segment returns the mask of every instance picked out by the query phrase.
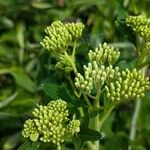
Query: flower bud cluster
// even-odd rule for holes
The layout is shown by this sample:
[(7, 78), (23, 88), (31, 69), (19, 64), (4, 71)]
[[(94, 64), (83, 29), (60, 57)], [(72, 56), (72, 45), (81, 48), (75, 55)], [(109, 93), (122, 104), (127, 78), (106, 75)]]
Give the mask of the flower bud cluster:
[(38, 131), (35, 126), (35, 122), (33, 120), (29, 119), (25, 122), (24, 126), (24, 130), (22, 131), (22, 135), (25, 137), (30, 137), (30, 140), (35, 141), (37, 140), (39, 136)]
[(100, 90), (103, 85), (105, 81), (110, 81), (115, 78), (119, 76), (120, 76), (119, 69), (117, 66), (114, 70), (112, 66), (113, 65), (111, 65), (107, 67), (106, 67), (103, 65), (101, 65), (99, 66), (96, 61), (91, 62), (93, 63), (88, 63), (88, 64), (86, 67), (84, 64), (84, 77), (79, 73), (78, 73), (76, 78), (75, 79), (75, 84), (77, 88), (81, 90), (81, 91), (86, 93), (89, 94), (91, 93), (92, 89), (96, 89), (97, 91)]
[(146, 40), (148, 40), (150, 37), (150, 19), (147, 19), (146, 17), (139, 15), (141, 16), (128, 16), (130, 17), (126, 18), (126, 22), (128, 26), (132, 27), (135, 32), (136, 32), (142, 37)]
[(62, 55), (59, 57), (59, 61), (56, 63), (55, 67), (61, 70), (63, 70), (67, 73), (72, 71), (73, 69), (72, 65), (72, 61), (68, 55)]
[(48, 26), (45, 31), (47, 35), (41, 43), (42, 46), (46, 49), (54, 53), (61, 54), (62, 54), (66, 51), (66, 47), (75, 39), (77, 39), (81, 37), (84, 26), (82, 23), (68, 23), (64, 24), (60, 21), (56, 21), (52, 23), (51, 26)]
[(81, 23), (69, 23), (65, 24), (65, 25), (68, 31), (71, 35), (73, 39), (77, 39), (81, 37), (82, 36), (82, 32), (84, 28), (84, 25)]
[(36, 141), (38, 139), (44, 142), (51, 142), (56, 145), (58, 150), (62, 149), (61, 148), (61, 143), (64, 142), (64, 141), (66, 134), (70, 133), (71, 138), (75, 132), (76, 133), (80, 131), (80, 121), (75, 119), (70, 121), (68, 118), (69, 114), (67, 108), (67, 103), (64, 101), (60, 99), (59, 100), (53, 101), (52, 101), (46, 106), (44, 106), (40, 105), (39, 108), (35, 108), (33, 112), (34, 119), (30, 119), (25, 122), (23, 132), (22, 130), (22, 135), (25, 137), (29, 137), (32, 141)]
[(41, 43), (41, 44), (44, 48), (48, 50), (54, 54), (55, 54), (57, 61), (56, 68), (63, 70), (68, 73), (74, 69), (74, 66), (72, 66), (75, 60), (74, 57), (74, 52), (72, 52), (72, 55), (68, 54), (68, 46), (71, 45), (74, 40), (76, 40), (81, 37), (84, 26), (82, 23), (68, 23), (64, 24), (60, 21), (56, 21), (51, 24), (51, 25), (47, 27), (45, 31), (47, 35), (45, 37)]
[(69, 131), (71, 131), (71, 135), (75, 135), (74, 134), (79, 132), (80, 130), (80, 121), (78, 120), (72, 119), (74, 120), (70, 121), (70, 124), (68, 126)]
[(107, 97), (113, 101), (122, 101), (132, 99), (138, 99), (144, 96), (144, 92), (148, 86), (149, 84), (148, 77), (145, 77), (143, 73), (142, 72), (135, 69), (134, 68), (131, 72), (129, 69), (125, 69), (127, 70), (121, 72), (121, 76), (114, 82), (112, 82), (107, 86), (105, 86), (107, 93)]
[(114, 49), (114, 48), (110, 46), (105, 43), (104, 44), (100, 44), (98, 48), (95, 49), (95, 51), (90, 50), (88, 54), (89, 58), (91, 62), (96, 61), (98, 65), (101, 65), (106, 64), (111, 65), (115, 63), (118, 59), (120, 55), (120, 52), (116, 49)]
[(72, 38), (68, 31), (64, 25), (61, 21), (56, 21), (52, 23), (51, 26), (48, 26), (45, 31), (47, 35), (44, 39), (42, 43), (41, 41), (41, 45), (46, 49), (54, 53), (64, 53), (65, 50), (66, 52), (66, 46), (71, 42)]
[(149, 58), (150, 56), (149, 57), (150, 52), (150, 41), (147, 41), (144, 46), (143, 53), (143, 54), (148, 56)]

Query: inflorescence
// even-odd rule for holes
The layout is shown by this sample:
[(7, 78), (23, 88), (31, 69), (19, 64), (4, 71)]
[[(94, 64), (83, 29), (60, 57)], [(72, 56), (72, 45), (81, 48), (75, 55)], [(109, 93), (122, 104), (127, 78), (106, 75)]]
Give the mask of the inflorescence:
[(66, 72), (69, 72), (73, 70), (74, 68), (73, 64), (74, 64), (75, 61), (74, 56), (74, 52), (72, 52), (72, 55), (70, 55), (71, 51), (69, 47), (70, 46), (81, 37), (84, 26), (83, 24), (79, 22), (77, 23), (67, 23), (65, 24), (60, 21), (56, 21), (51, 24), (51, 25), (47, 27), (45, 31), (46, 35), (41, 44), (45, 49), (49, 51), (56, 56), (57, 60), (56, 68), (63, 70)]
[(149, 78), (144, 76), (144, 74), (136, 69), (134, 69), (131, 71), (128, 69), (124, 70), (126, 71), (122, 71), (120, 77), (115, 81), (110, 83), (109, 85), (105, 86), (107, 93), (107, 97), (113, 101), (121, 101), (133, 99), (135, 100), (140, 98), (144, 96), (144, 93), (149, 84), (148, 79), (149, 81)]
[(126, 20), (127, 25), (131, 27), (136, 33), (144, 39), (144, 44), (143, 49), (140, 50), (139, 48), (138, 52), (139, 58), (138, 65), (141, 67), (146, 66), (144, 65), (149, 64), (150, 60), (150, 19), (148, 19), (144, 16), (140, 16), (142, 15), (138, 16), (129, 16)]
[(119, 68), (117, 67), (114, 68), (112, 65), (113, 64), (117, 61), (120, 55), (120, 52), (112, 47), (108, 46), (105, 42), (103, 45), (101, 43), (97, 49), (96, 47), (95, 51), (90, 50), (88, 55), (90, 60), (90, 61), (87, 66), (85, 64), (84, 67), (84, 76), (79, 73), (78, 73), (75, 79), (75, 84), (78, 89), (84, 93), (88, 95), (92, 95), (92, 90), (96, 90), (97, 93), (101, 91), (103, 87), (105, 89), (107, 93), (107, 97), (112, 101), (121, 101), (132, 99), (138, 99), (144, 96), (144, 92), (148, 86), (149, 84), (148, 77), (145, 77), (143, 73), (142, 72), (135, 69), (131, 71), (128, 68), (124, 71), (119, 71)]
[(74, 134), (79, 132), (80, 130), (80, 121), (73, 118), (73, 120), (69, 120), (68, 115), (69, 117), (69, 113), (67, 109), (67, 103), (64, 101), (60, 99), (59, 100), (53, 101), (52, 101), (46, 106), (39, 105), (39, 107), (34, 109), (33, 113), (34, 119), (29, 119), (25, 122), (23, 132), (22, 130), (22, 135), (27, 138), (28, 137), (29, 137), (31, 141), (35, 141), (39, 139), (40, 141), (47, 142), (52, 142), (52, 143), (57, 145), (57, 149), (60, 150), (61, 148), (61, 144), (66, 138), (67, 137), (72, 137)]
[(126, 20), (127, 25), (131, 27), (132, 27), (133, 30), (146, 40), (150, 39), (150, 19), (148, 19), (144, 16), (140, 16), (142, 15), (138, 16), (129, 16)]
[(105, 42), (102, 46), (102, 44), (99, 45), (99, 48), (96, 48), (95, 51), (90, 50), (88, 54), (90, 61), (87, 66), (85, 64), (84, 67), (84, 76), (79, 73), (77, 75), (75, 79), (75, 84), (78, 89), (85, 93), (90, 94), (92, 94), (91, 93), (93, 89), (97, 91), (97, 92), (100, 91), (105, 82), (108, 82), (117, 77), (120, 76), (119, 68), (117, 67), (113, 68), (112, 64), (113, 64), (118, 60), (120, 53), (119, 51), (114, 49), (115, 48), (108, 46)]

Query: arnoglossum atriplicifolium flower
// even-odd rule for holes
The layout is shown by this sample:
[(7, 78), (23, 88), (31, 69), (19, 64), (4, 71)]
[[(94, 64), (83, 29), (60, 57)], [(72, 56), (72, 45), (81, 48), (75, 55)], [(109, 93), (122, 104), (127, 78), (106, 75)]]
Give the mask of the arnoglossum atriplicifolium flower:
[(134, 100), (138, 99), (144, 96), (144, 93), (149, 84), (149, 81), (148, 83), (149, 78), (144, 76), (144, 74), (136, 69), (134, 69), (131, 71), (128, 69), (124, 70), (126, 71), (121, 71), (121, 74), (119, 78), (118, 77), (116, 81), (110, 83), (109, 85), (105, 86), (107, 93), (108, 100), (109, 99), (115, 102), (116, 102), (133, 99)]
[(63, 70), (66, 72), (70, 72), (70, 71), (74, 70), (74, 64), (75, 60), (74, 56), (75, 54), (72, 49), (72, 55), (70, 55), (71, 52), (70, 47), (68, 49), (68, 45), (69, 46), (71, 45), (76, 46), (72, 44), (79, 39), (81, 37), (84, 26), (83, 24), (79, 22), (75, 23), (63, 23), (60, 21), (55, 21), (49, 26), (45, 29), (46, 36), (45, 37), (41, 43), (42, 46), (47, 50), (53, 54), (57, 57), (57, 61), (56, 68)]
[(88, 54), (90, 62), (89, 62), (87, 66), (85, 64), (84, 67), (84, 76), (79, 73), (77, 75), (75, 79), (75, 84), (77, 88), (83, 92), (88, 93), (86, 94), (91, 94), (92, 90), (92, 89), (96, 89), (96, 91), (100, 91), (105, 82), (108, 82), (117, 77), (120, 76), (119, 68), (117, 67), (113, 68), (112, 64), (113, 64), (118, 60), (120, 53), (116, 48), (116, 51), (113, 47), (107, 46), (109, 45), (105, 43), (99, 45), (99, 48), (96, 48), (95, 51), (90, 50)]
[(130, 16), (126, 18), (126, 21), (127, 25), (131, 27), (135, 32), (136, 33), (144, 39), (144, 44), (143, 49), (138, 49), (139, 61), (138, 63), (141, 65), (138, 65), (142, 67), (150, 62), (150, 19), (148, 19), (144, 16), (140, 15), (141, 16)]
[[(41, 44), (44, 48), (53, 54), (57, 56), (57, 62), (56, 67), (63, 70), (67, 73), (73, 70), (75, 72), (75, 76), (74, 89), (79, 99), (82, 93), (87, 99), (89, 97), (94, 99), (92, 109), (97, 109), (97, 103), (94, 108), (94, 102), (99, 101), (99, 95), (104, 91), (108, 100), (114, 105), (126, 101), (139, 99), (144, 96), (145, 91), (149, 85), (149, 78), (144, 75), (141, 71), (136, 69), (130, 70), (127, 68), (122, 71), (116, 65), (118, 60), (120, 56), (120, 51), (106, 43), (101, 44), (94, 50), (90, 50), (88, 54), (89, 60), (88, 64), (83, 66), (84, 73), (83, 75), (77, 71), (75, 60), (75, 47), (71, 52), (70, 45), (74, 44), (81, 37), (84, 26), (82, 23), (67, 23), (65, 24), (60, 21), (56, 21), (51, 24), (52, 25), (47, 27), (45, 31), (47, 35)], [(32, 142), (39, 140), (46, 143), (51, 143), (56, 144), (57, 150), (61, 150), (61, 144), (66, 140), (71, 138), (80, 131), (80, 121), (73, 117), (73, 119), (69, 119), (69, 113), (67, 109), (67, 103), (59, 98), (58, 100), (52, 101), (46, 106), (39, 105), (37, 109), (36, 107), (33, 112), (33, 119), (29, 119), (25, 122), (24, 127), (22, 134), (24, 137), (29, 138)], [(143, 32), (142, 26), (146, 26), (146, 29), (149, 28), (149, 21), (144, 19), (140, 16), (139, 18), (135, 17), (132, 18), (130, 17), (126, 20), (129, 26), (133, 27), (140, 35), (147, 39), (143, 51), (145, 55), (147, 53), (149, 54), (150, 41), (147, 38), (148, 36), (145, 31)], [(97, 126), (98, 128), (94, 128), (95, 130), (99, 130), (99, 123), (100, 121), (98, 116), (95, 121), (98, 125)], [(91, 107), (90, 102), (86, 100), (88, 107)], [(142, 28), (140, 30), (135, 26), (139, 26)], [(141, 56), (147, 57), (142, 53)]]
[(84, 65), (84, 76), (79, 73), (77, 73), (77, 75), (75, 79), (75, 84), (78, 89), (84, 93), (88, 95), (92, 94), (92, 90), (97, 90), (95, 91), (100, 92), (103, 88), (106, 90), (107, 94), (107, 98), (111, 100), (113, 102), (121, 102), (125, 100), (134, 99), (138, 99), (144, 96), (144, 93), (149, 84), (148, 77), (145, 77), (143, 73), (142, 72), (135, 69), (131, 70), (127, 69), (124, 71), (119, 71), (119, 67), (113, 67), (113, 65), (118, 59), (120, 55), (120, 52), (112, 47), (111, 48), (108, 44), (104, 43), (99, 45), (99, 48), (96, 48), (95, 51), (90, 50), (88, 54), (90, 62), (89, 61), (88, 66)]
[(61, 143), (63, 143), (67, 137), (74, 137), (72, 136), (80, 131), (80, 121), (74, 118), (71, 120), (68, 118), (69, 114), (68, 110), (67, 109), (67, 103), (64, 101), (60, 99), (58, 100), (52, 101), (46, 106), (39, 105), (39, 107), (34, 109), (33, 113), (34, 119), (29, 119), (25, 122), (23, 132), (22, 130), (22, 135), (27, 138), (31, 138), (29, 139), (34, 142), (38, 140), (45, 142), (45, 143), (50, 142), (56, 145), (57, 146), (57, 150), (60, 150), (61, 148)]
[(133, 30), (146, 40), (149, 40), (150, 38), (150, 19), (148, 19), (144, 16), (140, 15), (141, 16), (130, 16), (126, 18), (126, 22), (128, 26), (132, 27)]

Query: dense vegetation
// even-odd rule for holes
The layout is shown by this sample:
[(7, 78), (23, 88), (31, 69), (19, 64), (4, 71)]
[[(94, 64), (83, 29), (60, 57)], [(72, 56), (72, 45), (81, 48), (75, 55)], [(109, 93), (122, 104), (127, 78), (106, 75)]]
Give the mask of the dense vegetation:
[[(101, 43), (107, 42), (111, 46), (120, 51), (120, 56), (115, 64), (120, 70), (131, 69), (139, 67), (140, 69), (146, 65), (146, 70), (144, 70), (146, 76), (150, 76), (149, 61), (144, 64), (141, 63), (143, 59), (138, 59), (140, 49), (143, 49), (145, 41), (125, 22), (126, 18), (131, 15), (143, 15), (150, 19), (150, 1), (146, 0), (91, 0), (29, 0), (25, 1), (13, 0), (0, 0), (0, 136), (0, 149), (5, 150), (14, 150), (19, 148), (19, 150), (34, 150), (38, 149), (43, 150), (55, 148), (52, 144), (44, 144), (38, 141), (32, 142), (26, 139), (22, 135), (23, 125), (27, 119), (32, 118), (32, 111), (39, 105), (46, 105), (52, 101), (60, 98), (64, 100), (68, 103), (68, 109), (72, 117), (75, 113), (77, 118), (81, 119), (81, 124), (87, 126), (87, 121), (92, 115), (94, 116), (98, 113), (103, 114), (103, 110), (90, 113), (83, 100), (78, 98), (71, 89), (70, 80), (74, 81), (76, 74), (72, 72), (69, 79), (67, 74), (62, 70), (55, 68), (56, 61), (55, 56), (43, 48), (41, 44), (45, 35), (44, 29), (53, 22), (59, 20), (66, 24), (69, 22), (81, 22), (85, 25), (82, 35), (78, 40), (78, 44), (76, 50), (76, 63), (79, 72), (83, 74), (83, 65), (88, 64), (88, 54), (89, 50), (94, 50)], [(150, 101), (150, 92), (148, 89), (142, 99), (142, 104), (140, 108), (136, 126), (136, 134), (132, 141), (130, 137), (131, 124), (137, 103), (134, 101), (130, 101), (121, 105), (117, 105), (106, 120), (101, 128), (100, 134), (88, 128), (81, 130), (82, 132), (77, 135), (80, 139), (70, 142), (69, 140), (62, 145), (62, 149), (67, 150), (76, 149), (80, 149), (85, 140), (93, 140), (100, 139), (100, 148), (103, 150), (126, 150), (131, 148), (135, 150), (146, 150), (150, 149), (150, 118), (149, 113)], [(81, 106), (87, 115), (78, 118)], [(105, 94), (101, 94), (101, 99), (107, 99)], [(83, 149), (87, 149), (85, 145)], [(104, 105), (102, 100), (101, 105)]]

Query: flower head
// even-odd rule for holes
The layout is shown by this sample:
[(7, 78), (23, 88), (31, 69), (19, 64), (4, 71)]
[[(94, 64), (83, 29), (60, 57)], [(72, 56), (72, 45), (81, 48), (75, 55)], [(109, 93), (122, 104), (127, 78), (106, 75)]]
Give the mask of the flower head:
[(53, 53), (60, 53), (60, 54), (65, 52), (66, 50), (67, 45), (68, 47), (68, 43), (70, 43), (72, 39), (72, 38), (68, 31), (64, 25), (61, 21), (56, 21), (52, 23), (50, 27), (49, 25), (45, 30), (45, 31), (47, 35), (43, 40), (43, 42), (41, 42), (41, 45), (46, 49), (52, 52)]
[(68, 117), (69, 115), (69, 113), (67, 109), (67, 103), (64, 101), (60, 99), (58, 99), (60, 100), (52, 101), (46, 106), (44, 106), (40, 105), (39, 108), (35, 108), (33, 112), (34, 119), (29, 119), (25, 122), (23, 132), (22, 130), (22, 134), (24, 137), (28, 137), (33, 141), (40, 140), (44, 142), (51, 142), (56, 145), (58, 150), (61, 149), (61, 143), (64, 142), (66, 134), (70, 133), (71, 138), (73, 135), (74, 134), (80, 131), (80, 121), (78, 120), (72, 120), (70, 121)]
[(125, 69), (127, 70), (121, 72), (121, 76), (114, 82), (111, 83), (105, 87), (107, 91), (107, 97), (113, 101), (115, 102), (117, 101), (121, 101), (133, 99), (138, 99), (144, 96), (144, 93), (149, 84), (148, 77), (145, 77), (143, 73), (142, 72), (137, 70), (138, 69), (133, 69), (131, 72), (129, 69)]
[(133, 30), (146, 40), (148, 40), (150, 37), (150, 19), (148, 19), (144, 16), (140, 16), (142, 15), (138, 16), (128, 16), (130, 17), (126, 18), (126, 22), (128, 26), (132, 27)]
[(109, 44), (103, 43), (105, 44), (100, 44), (98, 48), (95, 49), (95, 51), (90, 50), (88, 54), (90, 61), (91, 62), (96, 61), (98, 65), (107, 65), (105, 64), (109, 65), (113, 65), (118, 59), (120, 55), (120, 51), (119, 53), (118, 49), (113, 49), (115, 48), (108, 45)]

